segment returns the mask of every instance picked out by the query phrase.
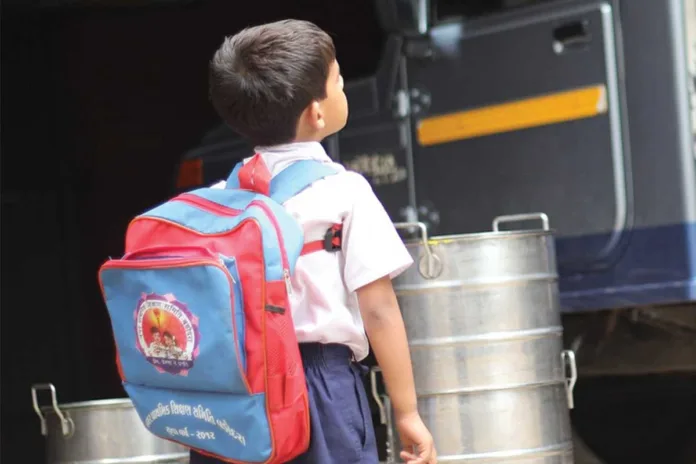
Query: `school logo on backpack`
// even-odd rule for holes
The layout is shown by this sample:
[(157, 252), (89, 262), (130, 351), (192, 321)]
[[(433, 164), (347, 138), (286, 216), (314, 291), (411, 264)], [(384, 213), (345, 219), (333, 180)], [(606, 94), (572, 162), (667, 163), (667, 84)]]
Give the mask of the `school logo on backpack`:
[(188, 370), (192, 368), (199, 351), (198, 348), (199, 342), (198, 319), (187, 308), (185, 304), (178, 302), (172, 294), (164, 295), (150, 294), (144, 295), (138, 302), (134, 315), (137, 347), (150, 363), (160, 372), (166, 372), (179, 375), (187, 375)]
[(125, 256), (105, 262), (98, 275), (117, 347), (117, 364), (123, 385), (143, 423), (152, 433), (230, 463), (284, 463), (308, 449), (310, 435), (309, 410), (305, 378), (289, 306), (290, 279), (299, 255), (319, 251), (334, 251), (340, 248), (340, 225), (331, 227), (323, 240), (305, 244), (301, 227), (281, 204), (318, 180), (338, 172), (333, 165), (310, 160), (296, 162), (272, 179), (259, 154), (233, 170), (225, 189), (205, 188), (182, 194), (135, 218), (127, 228)]

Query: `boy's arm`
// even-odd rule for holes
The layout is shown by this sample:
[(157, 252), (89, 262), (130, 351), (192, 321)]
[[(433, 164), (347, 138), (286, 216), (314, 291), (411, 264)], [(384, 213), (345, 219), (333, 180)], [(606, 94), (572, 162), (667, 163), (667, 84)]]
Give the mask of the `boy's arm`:
[(347, 173), (345, 179), (348, 184), (344, 189), (350, 193), (351, 208), (344, 220), (343, 227), (344, 280), (348, 290), (356, 293), (361, 314), (367, 335), (382, 371), (395, 412), (403, 413), (416, 411), (416, 398), (410, 356), (404, 324), (392, 285), (391, 280), (412, 265), (413, 260), (384, 208), (377, 198), (365, 178), (356, 173)]
[(404, 324), (390, 277), (385, 276), (357, 290), (358, 301), (366, 332), (375, 355), (382, 372), (395, 413), (400, 416), (408, 414), (417, 413), (416, 395), (411, 361)]
[(352, 207), (343, 222), (344, 282), (348, 290), (356, 293), (365, 329), (382, 372), (395, 413), (396, 425), (404, 448), (400, 457), (408, 464), (436, 464), (436, 456), (432, 436), (423, 423), (418, 413), (411, 361), (404, 324), (392, 285), (391, 280), (412, 265), (413, 260), (395, 229), (391, 220), (365, 179), (357, 174), (349, 173), (345, 179), (352, 183), (346, 191), (350, 193)]
[(385, 276), (356, 290), (360, 309), (366, 331), (384, 378), (389, 396), (394, 409), (396, 425), (404, 448), (399, 455), (408, 464), (435, 464), (437, 457), (432, 436), (425, 426), (418, 412), (412, 367), (405, 328), (396, 297), (392, 285), (390, 276)]

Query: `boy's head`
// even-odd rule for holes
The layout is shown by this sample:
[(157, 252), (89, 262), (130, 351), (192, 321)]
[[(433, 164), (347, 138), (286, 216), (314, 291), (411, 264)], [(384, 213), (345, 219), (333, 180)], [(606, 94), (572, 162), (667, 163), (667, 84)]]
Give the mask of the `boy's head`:
[(329, 35), (310, 22), (297, 20), (285, 20), (245, 29), (224, 41), (213, 57), (210, 66), (210, 96), (214, 107), (225, 122), (254, 145), (267, 146), (298, 141), (320, 140), (342, 129), (346, 123), (348, 108), (333, 42)]

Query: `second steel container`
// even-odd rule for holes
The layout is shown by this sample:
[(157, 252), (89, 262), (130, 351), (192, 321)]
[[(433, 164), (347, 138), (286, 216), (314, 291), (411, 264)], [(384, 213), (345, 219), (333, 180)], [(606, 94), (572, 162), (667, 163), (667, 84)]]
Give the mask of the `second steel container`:
[[(420, 414), (434, 436), (440, 463), (464, 463), (567, 464), (573, 462), (572, 433), (568, 410), (572, 405), (572, 390), (576, 378), (573, 352), (563, 350), (554, 243), (546, 215), (540, 213), (500, 217), (493, 221), (493, 232), (428, 239), (424, 224), (396, 224), (400, 228), (420, 228), (422, 239), (406, 244), (417, 263), (394, 282), (407, 330), (413, 365)], [(544, 225), (540, 230), (498, 231), (501, 223), (537, 219)], [(395, 438), (392, 444), (398, 457), (399, 446)]]

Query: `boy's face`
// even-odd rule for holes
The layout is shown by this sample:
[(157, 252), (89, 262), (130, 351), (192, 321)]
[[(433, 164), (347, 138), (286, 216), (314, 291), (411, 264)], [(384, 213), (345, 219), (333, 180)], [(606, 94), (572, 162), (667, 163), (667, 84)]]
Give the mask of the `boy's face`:
[(343, 80), (338, 63), (335, 59), (330, 67), (326, 87), (326, 98), (320, 101), (313, 101), (305, 110), (298, 121), (296, 141), (319, 141), (341, 130), (346, 125), (348, 114), (348, 108), (347, 99), (343, 89)]
[(344, 85), (343, 79), (338, 62), (334, 60), (329, 69), (329, 74), (326, 85), (326, 93), (327, 97), (321, 102), (321, 104), (326, 122), (323, 136), (325, 137), (333, 134), (344, 128), (346, 124), (348, 115), (348, 108), (347, 99), (343, 89)]

